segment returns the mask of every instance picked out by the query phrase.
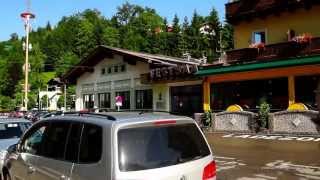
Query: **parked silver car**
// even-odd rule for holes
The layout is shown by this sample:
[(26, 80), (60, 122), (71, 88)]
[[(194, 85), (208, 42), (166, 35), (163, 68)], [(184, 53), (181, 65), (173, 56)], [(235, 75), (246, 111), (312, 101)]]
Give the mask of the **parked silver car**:
[(84, 113), (70, 114), (62, 116), (57, 116), (40, 121), (33, 125), (21, 139), (17, 147), (17, 151), (11, 154), (8, 163), (10, 164), (9, 177), (15, 180), (135, 180), (148, 180), (152, 179), (165, 180), (212, 180), (216, 179), (216, 167), (211, 150), (203, 134), (193, 119), (161, 113), (132, 113), (120, 113), (96, 114)]
[(23, 133), (31, 126), (31, 122), (27, 120), (23, 119), (15, 118), (0, 118), (0, 171), (0, 177), (2, 177), (4, 172), (5, 174), (7, 171), (6, 167), (4, 165), (4, 161), (7, 155), (8, 151), (7, 151), (10, 146), (16, 144), (19, 140)]

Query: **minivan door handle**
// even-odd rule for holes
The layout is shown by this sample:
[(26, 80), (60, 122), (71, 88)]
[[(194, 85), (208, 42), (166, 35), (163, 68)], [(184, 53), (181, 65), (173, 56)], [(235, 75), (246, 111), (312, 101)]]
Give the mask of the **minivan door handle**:
[(31, 174), (35, 172), (35, 168), (31, 166), (28, 166), (28, 173)]

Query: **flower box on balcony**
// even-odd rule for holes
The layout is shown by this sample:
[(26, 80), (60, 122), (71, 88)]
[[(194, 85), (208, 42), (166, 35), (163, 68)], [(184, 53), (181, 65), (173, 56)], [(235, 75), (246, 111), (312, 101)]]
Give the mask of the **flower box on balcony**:
[(260, 51), (257, 57), (257, 60), (269, 60), (283, 58), (296, 56), (298, 53), (300, 48), (299, 44), (293, 41), (288, 41), (290, 42), (286, 42), (274, 44), (266, 45), (263, 51)]

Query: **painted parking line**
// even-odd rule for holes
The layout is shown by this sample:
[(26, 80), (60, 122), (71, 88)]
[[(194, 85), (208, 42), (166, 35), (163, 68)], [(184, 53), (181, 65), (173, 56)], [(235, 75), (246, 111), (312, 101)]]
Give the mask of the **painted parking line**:
[(257, 174), (254, 176), (261, 178), (263, 178), (269, 180), (276, 180), (277, 178), (278, 177), (274, 177), (261, 174)]
[(311, 166), (294, 164), (290, 162), (287, 162), (282, 160), (278, 160), (273, 162), (272, 162), (265, 165), (266, 166), (261, 169), (281, 170), (286, 171), (291, 171), (295, 172), (295, 175), (306, 178), (320, 180), (320, 167), (318, 166)]
[(233, 138), (250, 139), (256, 139), (271, 140), (288, 141), (292, 141), (309, 142), (320, 142), (320, 138), (318, 137), (296, 137), (292, 136), (278, 135), (254, 135), (244, 134), (239, 135), (235, 134), (230, 134), (222, 136), (224, 138)]
[(215, 160), (217, 164), (217, 172), (224, 171), (222, 170), (227, 170), (236, 168), (240, 166), (245, 166), (247, 165), (241, 162), (241, 161), (234, 158), (228, 157), (217, 156), (216, 155)]
[(239, 180), (275, 180), (279, 178), (270, 176), (266, 175), (260, 174), (257, 174), (253, 175), (253, 177), (243, 177), (236, 179)]
[(213, 158), (219, 159), (223, 159), (234, 160), (236, 158), (226, 157), (220, 156), (216, 156)]

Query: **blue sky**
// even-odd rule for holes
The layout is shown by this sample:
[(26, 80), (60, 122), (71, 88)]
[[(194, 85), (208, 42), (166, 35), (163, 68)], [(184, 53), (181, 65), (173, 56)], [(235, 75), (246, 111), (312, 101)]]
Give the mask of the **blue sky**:
[[(127, 1), (125, 0), (32, 0), (32, 10), (37, 16), (32, 25), (34, 29), (40, 26), (45, 26), (48, 21), (54, 26), (63, 16), (68, 16), (86, 9), (91, 8), (89, 9), (95, 8), (102, 12), (103, 15), (109, 18), (116, 12), (117, 7)], [(126, 0), (131, 3), (146, 6), (156, 9), (161, 16), (166, 17), (171, 21), (175, 13), (182, 19), (185, 16), (191, 17), (195, 8), (200, 15), (208, 15), (212, 7), (214, 7), (218, 10), (221, 20), (224, 20), (224, 5), (228, 0)], [(1, 0), (3, 1), (0, 6), (0, 13), (1, 17), (0, 22), (0, 41), (8, 40), (11, 34), (15, 32), (19, 34), (19, 36), (23, 35), (23, 22), (20, 17), (20, 15), (26, 8), (26, 0)]]

